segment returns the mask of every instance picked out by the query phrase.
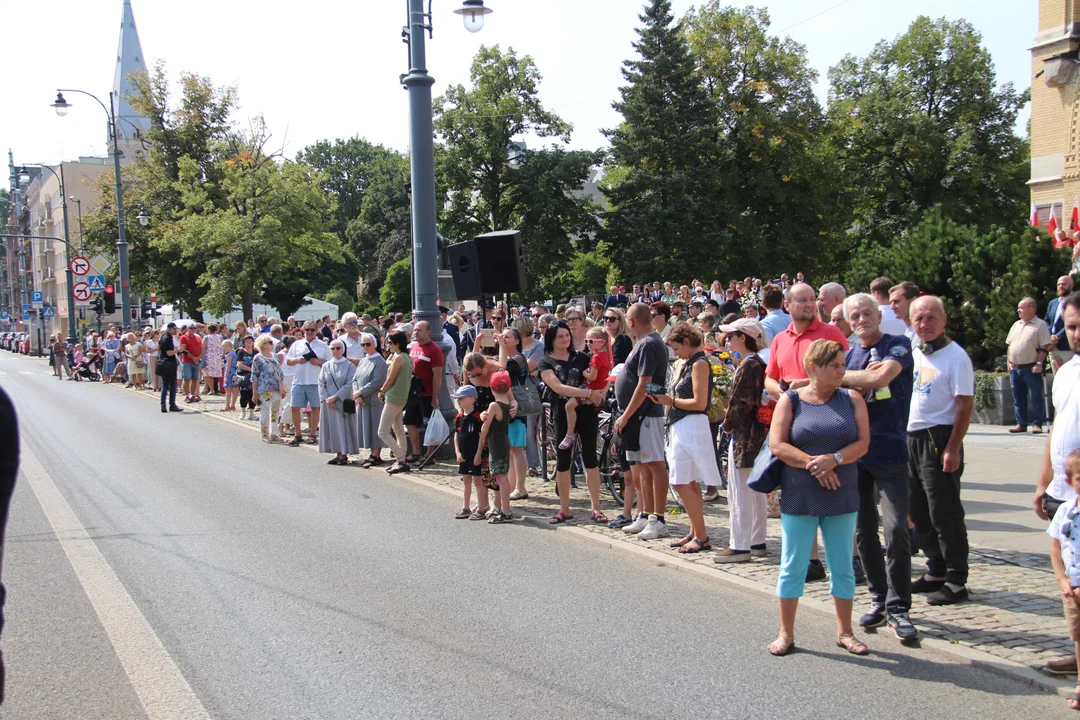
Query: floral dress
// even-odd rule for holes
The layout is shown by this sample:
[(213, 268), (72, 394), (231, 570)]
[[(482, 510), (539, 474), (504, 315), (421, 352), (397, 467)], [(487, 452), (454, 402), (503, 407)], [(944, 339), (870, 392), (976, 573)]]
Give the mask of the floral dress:
[(113, 375), (117, 365), (121, 357), (120, 352), (121, 342), (117, 339), (106, 340), (103, 344), (103, 348), (105, 352), (104, 359), (103, 373), (107, 375)]
[(204, 367), (201, 375), (206, 378), (219, 378), (223, 376), (223, 364), (224, 356), (221, 336), (216, 333), (210, 333), (204, 337), (204, 349), (203, 353)]

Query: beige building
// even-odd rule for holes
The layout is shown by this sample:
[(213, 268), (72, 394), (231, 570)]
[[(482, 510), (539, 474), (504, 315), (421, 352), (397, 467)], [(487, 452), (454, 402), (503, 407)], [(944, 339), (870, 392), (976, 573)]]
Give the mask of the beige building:
[(1064, 220), (1067, 231), (1072, 209), (1080, 196), (1080, 103), (1078, 99), (1080, 32), (1080, 0), (1039, 0), (1038, 31), (1030, 48), (1032, 55), (1031, 177), (1028, 183), (1031, 189), (1031, 201), (1038, 214), (1039, 227), (1046, 229), (1052, 211), (1059, 228)]

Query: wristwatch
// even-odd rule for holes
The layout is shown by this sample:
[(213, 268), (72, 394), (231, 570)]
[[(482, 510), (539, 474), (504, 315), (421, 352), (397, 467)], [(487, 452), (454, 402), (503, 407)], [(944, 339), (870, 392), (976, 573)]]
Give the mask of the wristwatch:
[(833, 457), (838, 467), (843, 464), (843, 458), (840, 452), (833, 453)]

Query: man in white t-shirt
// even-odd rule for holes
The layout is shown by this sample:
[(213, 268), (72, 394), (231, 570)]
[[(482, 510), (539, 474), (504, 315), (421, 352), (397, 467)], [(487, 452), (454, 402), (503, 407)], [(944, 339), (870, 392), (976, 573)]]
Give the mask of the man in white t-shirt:
[(910, 305), (913, 300), (920, 296), (920, 288), (914, 283), (906, 281), (891, 287), (888, 294), (890, 310), (906, 325), (902, 334), (914, 343), (916, 335), (911, 323), (910, 312)]
[(310, 406), (309, 426), (310, 436), (316, 439), (318, 431), (320, 406), (318, 391), (318, 380), (321, 366), (332, 358), (328, 345), (317, 336), (316, 322), (308, 321), (304, 324), (305, 337), (293, 343), (286, 356), (286, 365), (294, 369), (294, 377), (290, 395), (294, 434), (291, 445), (299, 445), (301, 440), (301, 417), (304, 406)]
[(890, 303), (890, 291), (894, 283), (887, 277), (879, 277), (870, 283), (870, 290), (878, 305), (882, 317), (880, 327), (881, 332), (891, 335), (904, 335), (908, 325), (896, 315)]
[[(1061, 365), (1056, 373), (1051, 392), (1055, 415), (1046, 444), (1033, 499), (1036, 516), (1044, 520), (1051, 520), (1060, 505), (1076, 499), (1076, 493), (1068, 482), (1064, 461), (1071, 452), (1080, 448), (1080, 354), (1074, 354), (1070, 360)], [(1071, 293), (1068, 297), (1060, 299), (1064, 319), (1062, 332), (1074, 352), (1080, 349), (1080, 293)], [(1075, 654), (1065, 658), (1049, 661), (1044, 669), (1053, 674), (1076, 674), (1077, 660)]]
[(913, 349), (914, 383), (907, 428), (909, 453), (910, 513), (922, 549), (927, 558), (927, 572), (912, 584), (912, 593), (928, 593), (927, 602), (932, 605), (947, 605), (967, 599), (968, 541), (962, 503), (960, 482), (963, 471), (963, 441), (973, 413), (974, 375), (971, 361), (965, 350), (945, 336), (946, 311), (940, 298), (928, 295), (917, 298), (910, 306), (911, 322), (917, 336)]

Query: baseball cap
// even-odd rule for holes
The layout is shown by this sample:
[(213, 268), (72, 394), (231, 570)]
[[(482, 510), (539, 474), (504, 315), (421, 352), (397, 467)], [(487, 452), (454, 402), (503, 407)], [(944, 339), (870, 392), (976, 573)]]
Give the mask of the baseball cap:
[(169, 322), (166, 327), (168, 329), (176, 329), (178, 326), (173, 322)]
[(493, 374), (490, 379), (490, 386), (493, 391), (501, 393), (509, 392), (511, 385), (510, 375), (504, 371), (500, 371)]
[(476, 387), (467, 384), (459, 387), (455, 392), (451, 394), (451, 398), (460, 398), (465, 397), (478, 398), (478, 393)]
[(765, 334), (763, 328), (759, 322), (748, 318), (740, 318), (729, 324), (720, 326), (719, 330), (724, 333), (739, 332), (755, 338), (761, 337)]

